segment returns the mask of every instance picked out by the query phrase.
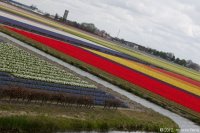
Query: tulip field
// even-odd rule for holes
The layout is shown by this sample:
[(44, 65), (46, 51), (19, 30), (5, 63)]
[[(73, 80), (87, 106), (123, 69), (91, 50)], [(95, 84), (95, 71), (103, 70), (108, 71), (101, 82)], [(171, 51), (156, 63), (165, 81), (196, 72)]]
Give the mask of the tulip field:
[(105, 39), (62, 22), (24, 9), (7, 1), (0, 1), (0, 113), (0, 129), (16, 132), (67, 132), (72, 131), (79, 132), (108, 132), (112, 131), (123, 132), (162, 132), (162, 129), (169, 128), (171, 132), (181, 132), (183, 128), (188, 128), (194, 129), (200, 125), (200, 73), (182, 66), (176, 64), (126, 47), (111, 40)]
[(107, 54), (90, 49), (86, 49), (79, 47), (50, 38), (15, 28), (10, 27), (6, 26), (6, 28), (21, 35), (38, 42), (47, 47), (53, 49), (57, 51), (87, 64), (121, 79), (147, 90), (168, 100), (176, 103), (200, 114), (200, 89), (199, 82), (178, 74), (167, 71), (162, 69), (156, 68), (126, 59)]

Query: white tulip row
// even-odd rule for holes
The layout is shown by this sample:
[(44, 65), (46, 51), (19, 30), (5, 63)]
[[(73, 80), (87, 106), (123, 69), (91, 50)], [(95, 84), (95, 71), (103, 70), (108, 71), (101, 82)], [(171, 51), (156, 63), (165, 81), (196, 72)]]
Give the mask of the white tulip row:
[(91, 84), (86, 81), (85, 81), (71, 73), (68, 72), (44, 60), (40, 59), (40, 58), (25, 51), (15, 46), (6, 44), (4, 43), (0, 43), (0, 71), (4, 71), (9, 72), (16, 76), (29, 79), (41, 80), (42, 81), (52, 82), (70, 85), (92, 88), (96, 88), (96, 86)]

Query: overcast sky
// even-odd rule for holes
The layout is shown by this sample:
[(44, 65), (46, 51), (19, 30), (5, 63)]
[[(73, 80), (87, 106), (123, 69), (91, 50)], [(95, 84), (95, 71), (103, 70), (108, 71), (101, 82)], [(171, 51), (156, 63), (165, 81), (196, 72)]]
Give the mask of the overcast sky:
[(178, 57), (186, 59), (191, 59), (196, 63), (200, 64), (200, 0), (15, 0), (21, 2), (28, 5), (36, 5), (38, 8), (51, 14), (57, 13), (62, 16), (65, 9), (69, 10), (69, 14), (68, 19), (80, 22), (90, 22), (95, 24), (100, 30), (105, 30), (113, 36), (117, 36), (118, 31), (120, 30), (119, 38), (123, 38), (129, 41), (137, 43), (141, 45), (149, 47), (168, 52), (172, 52)]

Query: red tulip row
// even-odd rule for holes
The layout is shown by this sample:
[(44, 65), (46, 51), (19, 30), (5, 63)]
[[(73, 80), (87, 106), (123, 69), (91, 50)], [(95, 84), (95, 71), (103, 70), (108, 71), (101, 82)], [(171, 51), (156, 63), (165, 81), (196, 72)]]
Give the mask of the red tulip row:
[(8, 28), (18, 33), (41, 43), (56, 50), (79, 60), (95, 67), (115, 76), (148, 90), (161, 96), (167, 99), (182, 105), (193, 110), (193, 111), (200, 112), (200, 97), (190, 94), (178, 88), (174, 87), (171, 85), (167, 84), (155, 79), (138, 72), (122, 66), (116, 63), (114, 63), (110, 61), (109, 60), (96, 55), (81, 48), (74, 46), (70, 44), (46, 37), (21, 30), (15, 28), (7, 27)]

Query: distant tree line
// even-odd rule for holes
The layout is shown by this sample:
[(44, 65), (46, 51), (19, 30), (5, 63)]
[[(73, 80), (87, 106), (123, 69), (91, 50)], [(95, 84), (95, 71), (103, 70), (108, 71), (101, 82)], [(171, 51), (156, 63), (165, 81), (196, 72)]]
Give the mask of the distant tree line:
[(125, 45), (132, 48), (138, 48), (136, 49), (152, 55), (156, 56), (169, 61), (180, 65), (183, 66), (193, 69), (197, 71), (200, 71), (200, 66), (196, 63), (195, 63), (191, 60), (187, 60), (178, 58), (177, 59), (173, 53), (166, 52), (160, 51), (159, 51), (155, 49), (145, 47), (138, 44), (126, 41), (126, 40), (115, 37), (113, 37), (112, 40), (113, 41), (117, 42), (123, 45)]
[(193, 60), (187, 60), (174, 57), (176, 56), (172, 53), (160, 51), (154, 49), (148, 48), (146, 48), (145, 52), (149, 53), (150, 54), (154, 55), (166, 60), (173, 62), (182, 66), (184, 66), (198, 71), (200, 70), (200, 66), (192, 61)]

